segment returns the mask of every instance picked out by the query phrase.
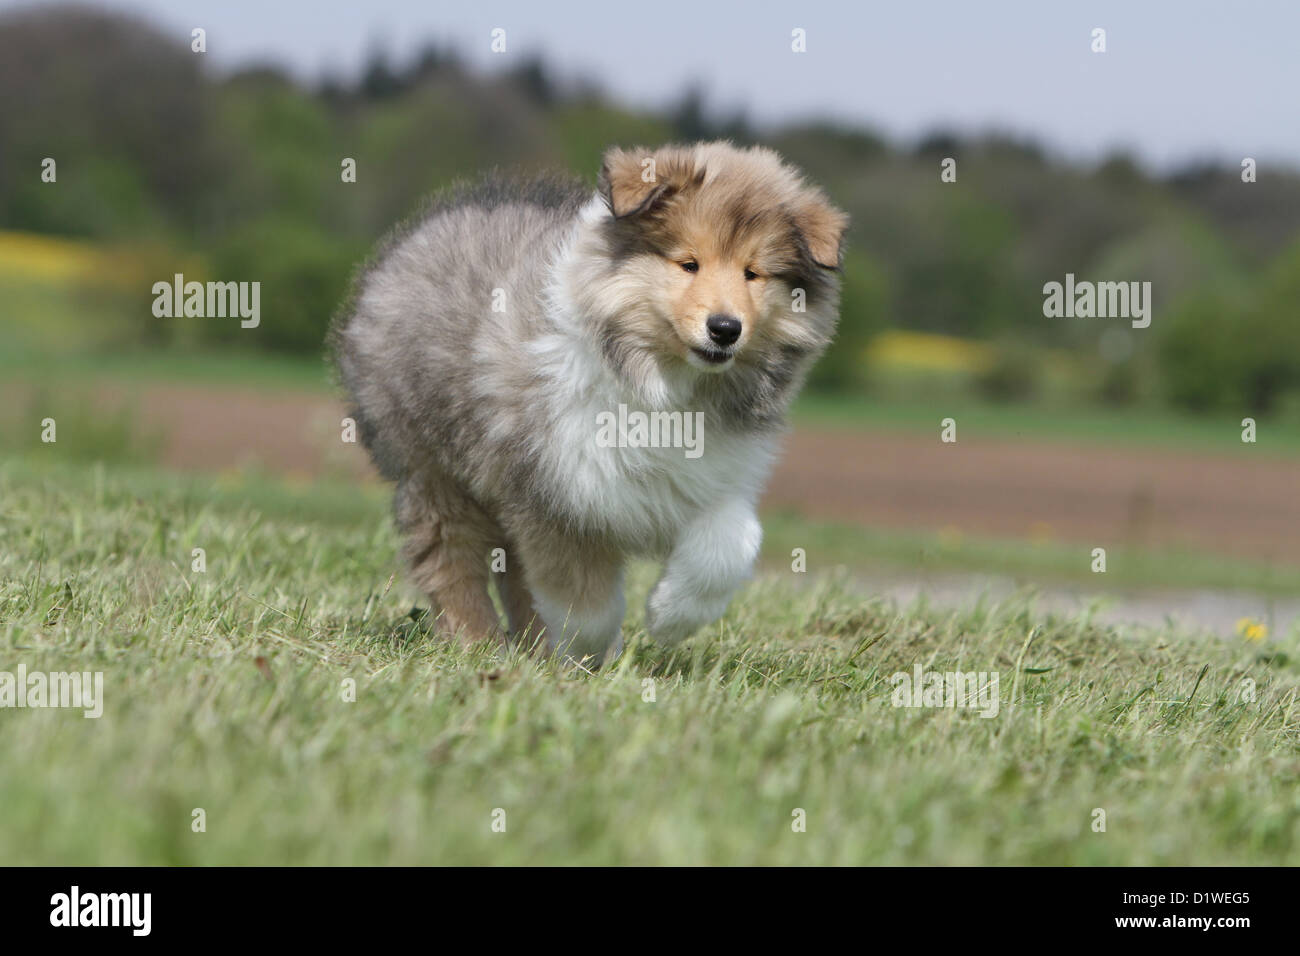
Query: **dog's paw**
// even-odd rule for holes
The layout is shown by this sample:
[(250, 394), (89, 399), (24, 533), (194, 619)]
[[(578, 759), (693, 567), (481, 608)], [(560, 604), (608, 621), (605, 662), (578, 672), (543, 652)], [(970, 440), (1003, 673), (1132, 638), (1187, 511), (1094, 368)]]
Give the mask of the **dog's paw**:
[(625, 607), (621, 587), (610, 596), (607, 606), (581, 611), (538, 590), (534, 591), (534, 600), (544, 624), (543, 636), (550, 652), (562, 659), (589, 660), (598, 664), (611, 661), (620, 654), (623, 646), (621, 628)]
[(707, 597), (696, 594), (679, 594), (667, 580), (660, 582), (651, 592), (646, 604), (646, 626), (650, 635), (657, 643), (671, 645), (685, 640), (701, 628), (719, 619), (725, 612), (730, 599), (730, 593)]

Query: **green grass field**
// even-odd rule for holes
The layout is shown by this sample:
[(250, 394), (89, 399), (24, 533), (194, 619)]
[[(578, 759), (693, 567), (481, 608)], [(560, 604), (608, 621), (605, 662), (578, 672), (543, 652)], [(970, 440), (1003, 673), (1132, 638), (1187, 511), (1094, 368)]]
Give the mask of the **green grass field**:
[[(628, 654), (596, 674), (485, 648), (468, 651), (443, 643), (410, 615), (414, 599), (394, 575), (394, 538), (379, 491), (179, 478), (130, 466), (40, 465), (11, 460), (0, 466), (0, 671), (103, 671), (103, 717), (86, 720), (78, 709), (0, 709), (0, 858), (11, 864), (616, 863), (1279, 864), (1300, 862), (1300, 653), (1293, 633), (1255, 644), (1113, 629), (1038, 613), (1027, 598), (952, 612), (886, 606), (838, 576), (766, 571), (709, 632), (671, 652), (645, 642), (638, 612), (653, 571), (639, 567), (631, 580)], [(998, 672), (998, 715), (986, 719), (967, 709), (892, 707), (891, 674), (924, 670)], [(206, 573), (191, 571), (192, 548), (206, 549)], [(1097, 809), (1106, 811), (1105, 832), (1093, 832)], [(193, 831), (194, 810), (203, 809), (206, 830)]]
[[(794, 410), (795, 422), (824, 427), (852, 427), (938, 436), (943, 418), (957, 416), (963, 435), (982, 435), (995, 438), (1162, 448), (1218, 453), (1241, 452), (1241, 416), (1225, 414), (1194, 416), (1154, 404), (1116, 407), (1057, 400), (1040, 400), (1023, 404), (995, 402), (965, 393), (885, 393), (841, 399), (805, 393)], [(1267, 437), (1267, 454), (1272, 457), (1300, 457), (1300, 417), (1290, 412), (1261, 423)]]

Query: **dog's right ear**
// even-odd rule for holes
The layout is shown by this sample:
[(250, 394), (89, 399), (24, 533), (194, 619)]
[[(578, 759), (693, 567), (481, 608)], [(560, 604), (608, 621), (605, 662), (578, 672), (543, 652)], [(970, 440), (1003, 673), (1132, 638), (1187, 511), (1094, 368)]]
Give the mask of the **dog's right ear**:
[(669, 186), (658, 176), (654, 154), (647, 150), (625, 150), (615, 147), (606, 152), (598, 179), (598, 190), (615, 218), (625, 218), (645, 211), (665, 195)]
[(697, 163), (694, 152), (690, 148), (664, 147), (654, 151), (640, 148), (625, 150), (615, 147), (606, 152), (598, 179), (598, 190), (616, 220), (646, 213), (661, 205), (664, 201), (684, 191), (698, 187), (705, 179), (705, 169)]

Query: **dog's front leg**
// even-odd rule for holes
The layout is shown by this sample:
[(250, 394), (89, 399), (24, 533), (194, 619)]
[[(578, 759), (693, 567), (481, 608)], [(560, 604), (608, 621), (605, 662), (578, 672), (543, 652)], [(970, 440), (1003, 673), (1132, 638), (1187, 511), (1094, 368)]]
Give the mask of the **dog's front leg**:
[(594, 540), (575, 540), (561, 534), (532, 537), (520, 543), (524, 577), (542, 626), (548, 651), (562, 658), (587, 659), (598, 665), (616, 658), (622, 649), (621, 626), (624, 614), (622, 558), (616, 551)]
[(762, 531), (751, 503), (734, 499), (718, 508), (699, 514), (683, 531), (674, 544), (660, 577), (649, 596), (646, 609), (647, 629), (657, 642), (671, 644), (684, 640), (698, 629), (722, 616), (734, 592), (750, 575), (761, 545)]

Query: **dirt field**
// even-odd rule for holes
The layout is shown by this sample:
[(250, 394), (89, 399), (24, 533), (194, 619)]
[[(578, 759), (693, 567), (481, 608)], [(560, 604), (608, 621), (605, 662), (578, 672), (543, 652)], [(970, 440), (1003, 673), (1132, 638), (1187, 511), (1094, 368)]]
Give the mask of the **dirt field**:
[(1282, 459), (1268, 460), (1244, 443), (1238, 458), (1127, 447), (1011, 441), (964, 437), (952, 445), (939, 442), (937, 429), (933, 438), (852, 432), (806, 431), (793, 435), (766, 497), (769, 506), (789, 506), (811, 516), (839, 517), (865, 524), (897, 528), (955, 528), (964, 533), (1014, 537), (1053, 537), (1105, 546), (1108, 541), (1141, 546), (1185, 545), (1265, 560), (1300, 561), (1300, 464)]
[[(1235, 457), (1102, 446), (1019, 442), (964, 436), (955, 444), (940, 443), (937, 426), (933, 438), (848, 430), (800, 430), (790, 436), (765, 500), (766, 507), (792, 510), (808, 517), (898, 529), (959, 531), (965, 534), (1074, 540), (1090, 544), (1185, 545), (1266, 560), (1300, 562), (1300, 466), (1294, 461), (1268, 459), (1249, 444)], [(299, 477), (330, 473), (361, 477), (371, 474), (361, 448), (340, 442), (341, 405), (319, 395), (231, 388), (151, 385), (129, 393), (143, 428), (163, 436), (163, 462), (178, 469), (216, 471), (252, 464)], [(104, 389), (96, 398), (107, 407), (127, 399), (126, 390)]]

